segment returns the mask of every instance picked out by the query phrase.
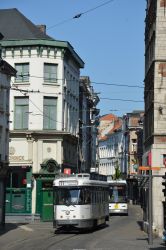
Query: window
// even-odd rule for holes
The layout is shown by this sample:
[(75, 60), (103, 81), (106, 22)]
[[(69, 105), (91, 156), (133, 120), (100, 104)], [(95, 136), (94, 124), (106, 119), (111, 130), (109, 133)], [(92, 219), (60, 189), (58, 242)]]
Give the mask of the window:
[(15, 100), (15, 105), (14, 126), (15, 129), (28, 129), (28, 117), (29, 105), (29, 101), (27, 97), (16, 97)]
[(136, 139), (132, 139), (132, 152), (136, 152), (137, 150), (137, 143)]
[(44, 63), (44, 82), (50, 83), (54, 83), (57, 82), (57, 66), (56, 64), (52, 64)]
[(2, 148), (3, 150), (2, 143), (2, 126), (0, 126), (0, 162), (2, 159), (1, 160), (2, 156), (2, 152), (3, 154)]
[(56, 129), (57, 110), (57, 98), (44, 97), (44, 104), (43, 111), (44, 109), (43, 118), (43, 125), (44, 129)]
[(15, 64), (15, 69), (17, 70), (17, 74), (15, 80), (15, 82), (28, 82), (29, 80), (29, 63), (18, 63), (20, 64)]
[(4, 91), (3, 88), (2, 90), (0, 86), (0, 111), (4, 111), (4, 104), (3, 106), (4, 98)]
[(25, 169), (13, 169), (12, 171), (8, 173), (7, 178), (7, 184), (6, 182), (7, 188), (25, 188), (26, 186), (28, 173), (30, 173)]

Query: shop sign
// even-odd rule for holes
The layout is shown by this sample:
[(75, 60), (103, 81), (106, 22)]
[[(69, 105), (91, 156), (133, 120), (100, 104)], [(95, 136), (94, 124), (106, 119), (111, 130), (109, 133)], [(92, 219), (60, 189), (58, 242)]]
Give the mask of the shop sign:
[(71, 169), (69, 168), (65, 168), (64, 170), (64, 174), (71, 175)]
[(23, 161), (24, 160), (24, 156), (9, 156), (9, 160), (12, 161)]

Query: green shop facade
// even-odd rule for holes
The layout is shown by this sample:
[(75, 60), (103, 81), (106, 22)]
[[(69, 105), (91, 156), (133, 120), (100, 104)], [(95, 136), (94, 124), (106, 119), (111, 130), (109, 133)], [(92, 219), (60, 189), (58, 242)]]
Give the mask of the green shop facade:
[[(58, 176), (60, 172), (60, 168), (57, 162), (53, 159), (45, 159), (41, 165), (41, 169), (40, 169), (39, 173), (32, 173), (32, 166), (13, 166), (9, 167), (6, 185), (6, 216), (11, 217), (28, 218), (31, 220), (38, 219), (42, 221), (52, 221), (53, 217), (53, 181), (57, 175)], [(35, 214), (32, 213), (32, 191), (35, 185), (36, 191)]]

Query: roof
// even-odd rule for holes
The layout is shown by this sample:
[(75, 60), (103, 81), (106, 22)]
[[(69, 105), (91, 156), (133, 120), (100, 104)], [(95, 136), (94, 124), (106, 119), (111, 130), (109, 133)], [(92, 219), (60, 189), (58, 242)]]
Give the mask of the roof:
[(116, 116), (113, 114), (108, 114), (100, 118), (100, 124), (98, 130), (99, 128), (99, 136), (98, 134), (99, 141), (104, 141), (108, 139), (109, 135), (113, 134), (115, 132), (119, 131), (121, 129), (122, 125), (122, 120), (121, 118)]
[(0, 9), (0, 31), (4, 37), (3, 37), (1, 41), (1, 45), (4, 47), (11, 47), (28, 46), (32, 46), (36, 45), (40, 46), (44, 45), (47, 46), (51, 46), (63, 48), (66, 48), (68, 52), (70, 52), (74, 58), (77, 63), (79, 64), (80, 68), (84, 68), (84, 63), (83, 61), (75, 51), (71, 44), (69, 42), (56, 40), (53, 38), (49, 36), (39, 28), (39, 26), (43, 27), (46, 25), (36, 25), (34, 24), (20, 12), (15, 8), (11, 9)]
[(115, 119), (117, 117), (113, 114), (108, 114), (106, 115), (105, 115), (101, 117), (100, 116), (100, 121), (104, 121), (109, 120), (110, 121)]
[(0, 72), (7, 75), (14, 76), (16, 75), (16, 71), (10, 64), (5, 61), (1, 59), (0, 60)]
[(3, 35), (5, 37), (1, 40), (13, 40), (32, 39), (46, 39), (53, 40), (53, 38), (52, 38), (44, 33), (45, 32), (40, 31), (40, 29), (28, 19), (20, 12), (15, 8), (11, 9), (0, 9), (0, 31)]

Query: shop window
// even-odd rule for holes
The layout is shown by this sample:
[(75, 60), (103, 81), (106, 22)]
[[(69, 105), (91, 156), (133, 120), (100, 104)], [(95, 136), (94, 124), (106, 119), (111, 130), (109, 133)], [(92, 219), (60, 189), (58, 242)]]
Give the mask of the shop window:
[(13, 172), (12, 175), (12, 188), (25, 188), (26, 186), (26, 172), (18, 171), (20, 172)]

